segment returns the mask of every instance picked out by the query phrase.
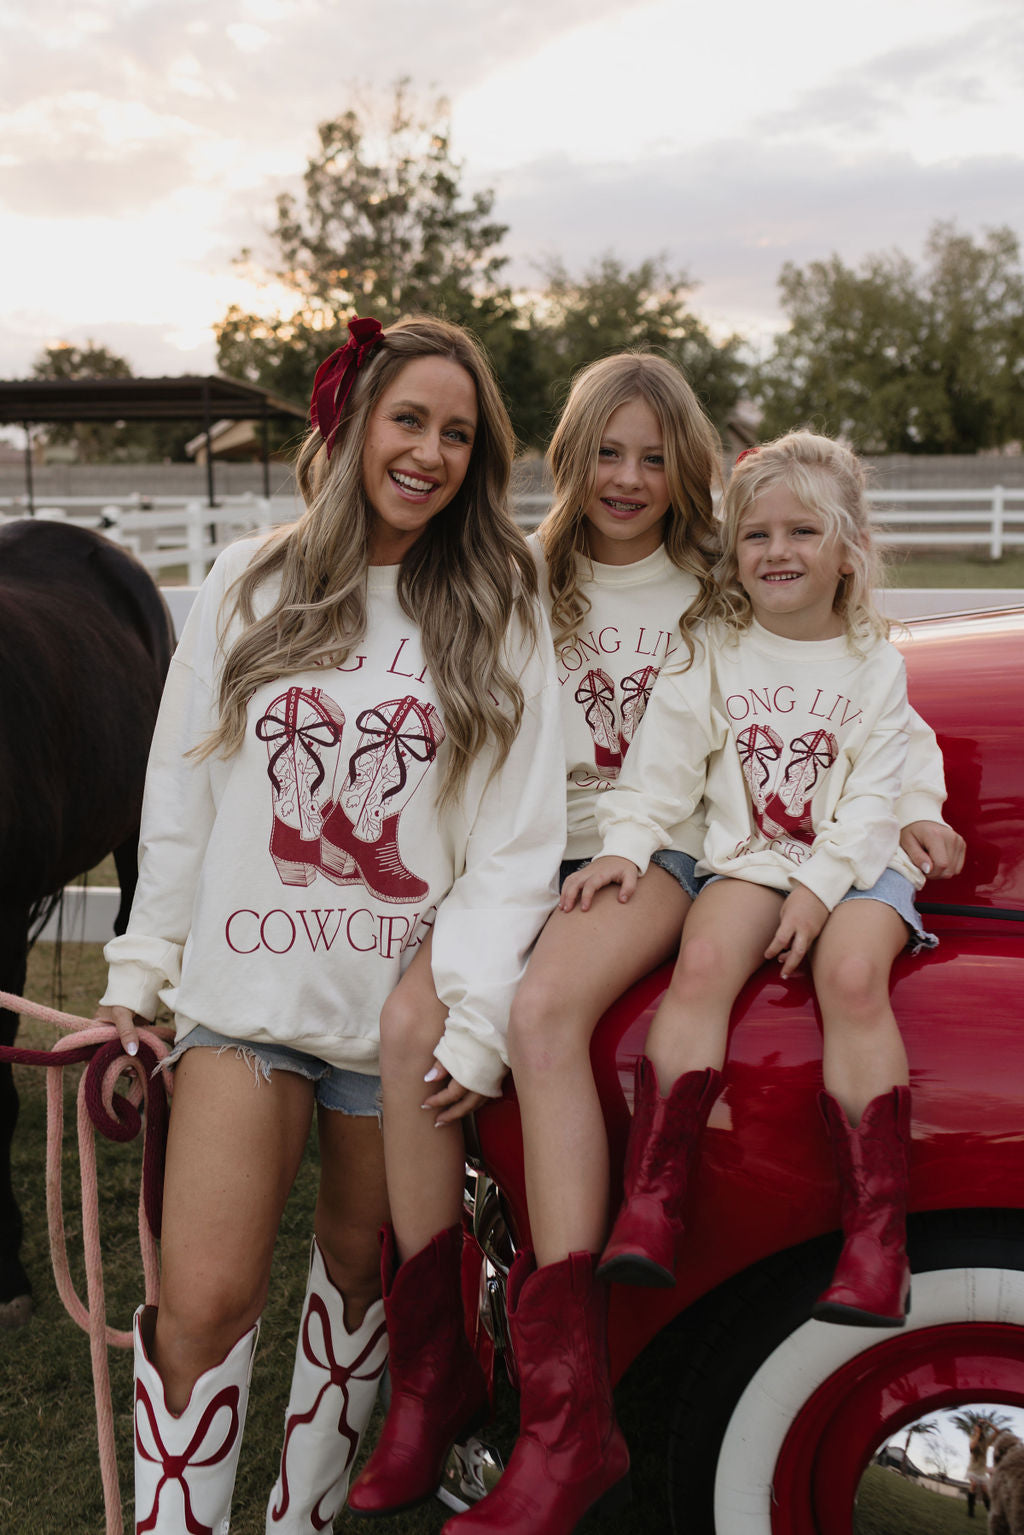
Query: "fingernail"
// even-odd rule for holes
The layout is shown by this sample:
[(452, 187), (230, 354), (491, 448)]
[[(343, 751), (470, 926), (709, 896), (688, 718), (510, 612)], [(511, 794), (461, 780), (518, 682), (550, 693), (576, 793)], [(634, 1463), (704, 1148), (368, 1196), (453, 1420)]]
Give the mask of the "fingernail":
[(441, 1119), (437, 1119), (434, 1124), (434, 1128), (445, 1128), (445, 1121)]
[(927, 875), (931, 874), (932, 864), (926, 860), (922, 864), (922, 871)]
[(438, 1079), (441, 1074), (440, 1067), (434, 1066), (426, 1073), (423, 1079), (426, 1082), (431, 1082)]
[(125, 1048), (128, 1055), (134, 1056), (138, 1053), (139, 1045), (137, 1039), (132, 1039), (126, 1043)]

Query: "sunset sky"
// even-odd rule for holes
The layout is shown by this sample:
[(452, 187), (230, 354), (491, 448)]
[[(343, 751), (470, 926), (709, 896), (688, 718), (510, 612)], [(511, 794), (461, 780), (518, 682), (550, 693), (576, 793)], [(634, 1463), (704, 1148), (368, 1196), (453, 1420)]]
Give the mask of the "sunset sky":
[(839, 253), (848, 261), (895, 245), (917, 257), (930, 224), (949, 218), (974, 235), (1007, 221), (1024, 233), (1024, 10), (1019, 0), (866, 0), (845, 9), (793, 0), (711, 7), (671, 0), (450, 0), (441, 6), (413, 0), (202, 0), (9, 0), (0, 17), (0, 228), (4, 297), (0, 320), (0, 376), (24, 376), (44, 344), (91, 338), (126, 356), (138, 372), (206, 371), (215, 361), (211, 326), (232, 300), (257, 308), (273, 297), (246, 285), (231, 263), (242, 246), (265, 247), (276, 192), (298, 185), (319, 122), (354, 104), (385, 100), (395, 79), (407, 74), (426, 99), (443, 91), (452, 101), (455, 156), (465, 163), (465, 187), (494, 186), (514, 282), (530, 286), (539, 256), (558, 255), (576, 272), (605, 251), (633, 262), (658, 253), (699, 282), (693, 305), (718, 332), (737, 328), (762, 344), (780, 322), (775, 287), (780, 265)]

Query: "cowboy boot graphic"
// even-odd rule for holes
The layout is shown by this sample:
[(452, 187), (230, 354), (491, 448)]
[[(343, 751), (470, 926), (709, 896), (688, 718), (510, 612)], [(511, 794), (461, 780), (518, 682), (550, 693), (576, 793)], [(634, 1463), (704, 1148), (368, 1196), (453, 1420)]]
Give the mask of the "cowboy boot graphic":
[(336, 703), (318, 687), (306, 690), (293, 686), (273, 700), (255, 726), (256, 736), (266, 744), (268, 753), (268, 775), (273, 789), (273, 821), (269, 849), (281, 881), (287, 885), (309, 885), (320, 867), (322, 802), (333, 793), (345, 716)]
[(820, 775), (828, 770), (837, 756), (838, 748), (835, 736), (821, 728), (794, 739), (789, 745), (789, 757), (779, 790), (766, 800), (759, 823), (765, 834), (774, 837), (785, 836), (809, 845), (814, 839), (810, 806)]
[(619, 739), (621, 754), (624, 758), (646, 710), (659, 669), (653, 666), (646, 666), (624, 677), (620, 684), (622, 699)]
[(760, 814), (773, 790), (783, 749), (782, 738), (770, 727), (755, 723), (739, 733), (737, 740), (742, 770), (749, 790), (756, 818), (760, 825)]
[(402, 811), (433, 762), (446, 732), (437, 709), (411, 696), (385, 701), (362, 712), (355, 721), (361, 733), (359, 745), (349, 759), (349, 772), (338, 797), (325, 819), (321, 841), (321, 868), (332, 879), (345, 870), (347, 860), (352, 859), (365, 886), (377, 899), (398, 904), (422, 899), (430, 886), (404, 866), (398, 848), (398, 822)]
[(574, 695), (575, 701), (583, 705), (585, 719), (594, 741), (596, 766), (611, 776), (615, 776), (621, 766), (622, 756), (616, 729), (617, 722), (614, 704), (614, 683), (605, 671), (599, 669), (586, 672)]

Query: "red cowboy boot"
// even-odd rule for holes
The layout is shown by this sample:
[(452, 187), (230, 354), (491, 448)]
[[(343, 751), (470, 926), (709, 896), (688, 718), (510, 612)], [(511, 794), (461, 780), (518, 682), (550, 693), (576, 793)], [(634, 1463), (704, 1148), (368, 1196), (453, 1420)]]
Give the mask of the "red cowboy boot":
[(349, 773), (324, 822), (321, 841), (321, 867), (328, 877), (340, 880), (354, 864), (366, 888), (379, 900), (402, 904), (420, 900), (428, 893), (429, 885), (405, 866), (399, 853), (398, 830), (401, 813), (435, 759), (446, 732), (437, 710), (413, 696), (384, 701), (356, 717), (361, 742), (349, 759)]
[(819, 1094), (819, 1105), (829, 1133), (840, 1184), (844, 1246), (830, 1286), (811, 1309), (815, 1319), (853, 1325), (902, 1327), (909, 1307), (910, 1272), (905, 1249), (905, 1224), (910, 1136), (910, 1090), (899, 1085), (869, 1102), (857, 1126), (851, 1127), (839, 1103), (827, 1091)]
[(686, 1073), (677, 1079), (664, 1099), (660, 1094), (655, 1067), (643, 1055), (636, 1061), (634, 1110), (627, 1148), (625, 1176), (625, 1198), (596, 1272), (602, 1280), (654, 1287), (673, 1287), (679, 1242), (683, 1234), (683, 1206), (693, 1174), (700, 1137), (722, 1084), (721, 1074), (712, 1068)]
[(505, 1535), (569, 1535), (589, 1513), (612, 1513), (630, 1500), (629, 1453), (615, 1418), (607, 1354), (607, 1289), (594, 1279), (595, 1256), (582, 1251), (536, 1271), (532, 1253), (522, 1251), (515, 1260), (508, 1283), (508, 1319), (520, 1380), (520, 1436), (497, 1486), (486, 1498), (444, 1526), (443, 1535), (468, 1535), (495, 1530)]
[(382, 1251), (382, 1274), (390, 1353), (391, 1402), (377, 1446), (349, 1493), (348, 1509), (353, 1515), (371, 1517), (398, 1512), (432, 1496), (441, 1482), (446, 1458), (452, 1443), (482, 1425), (489, 1413), (488, 1391), (483, 1372), (466, 1335), (461, 1290), (462, 1228), (457, 1225), (438, 1234), (418, 1253), (397, 1268), (393, 1232), (385, 1227)]
[(133, 1327), (135, 1366), (134, 1420), (135, 1424), (135, 1535), (182, 1535), (223, 1535), (229, 1528), (231, 1502), (247, 1407), (250, 1377), (259, 1327), (258, 1322), (239, 1339), (222, 1362), (198, 1377), (183, 1412), (174, 1415), (166, 1406), (163, 1383), (149, 1357), (156, 1307), (139, 1307)]
[(328, 1275), (318, 1243), (314, 1239), (285, 1425), (279, 1474), (267, 1506), (265, 1535), (312, 1535), (329, 1529), (344, 1503), (352, 1467), (375, 1402), (388, 1351), (384, 1310), (380, 1300), (369, 1307), (359, 1327), (351, 1333), (346, 1325), (344, 1298)]

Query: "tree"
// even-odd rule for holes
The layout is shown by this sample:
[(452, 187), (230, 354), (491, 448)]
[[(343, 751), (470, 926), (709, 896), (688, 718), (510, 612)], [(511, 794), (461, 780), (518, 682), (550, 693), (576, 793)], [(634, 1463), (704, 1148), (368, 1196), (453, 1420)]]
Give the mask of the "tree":
[[(407, 80), (395, 86), (389, 117), (382, 132), (353, 109), (318, 126), (318, 148), (307, 164), (302, 201), (286, 192), (277, 198), (277, 221), (272, 233), (277, 253), (264, 275), (287, 287), (293, 299), (287, 311), (261, 317), (233, 305), (216, 328), (219, 366), (223, 372), (257, 382), (291, 399), (305, 399), (317, 364), (344, 339), (346, 322), (353, 312), (374, 314), (386, 324), (409, 312), (427, 312), (471, 327), (492, 353), (500, 376), (512, 373), (519, 381), (516, 399), (528, 399), (539, 383), (524, 335), (514, 335), (518, 312), (500, 275), (507, 259), (497, 251), (507, 227), (492, 219), (493, 191), (479, 191), (464, 201), (461, 189), (462, 164), (452, 159), (449, 108), (442, 99), (421, 111), (412, 100)], [(240, 260), (252, 263), (251, 251), (244, 251)]]
[(970, 1439), (977, 1426), (982, 1425), (997, 1431), (1002, 1428), (1011, 1426), (1012, 1421), (1009, 1415), (998, 1410), (987, 1410), (982, 1411), (967, 1407), (949, 1415), (949, 1421)]
[[(45, 438), (50, 445), (74, 445), (78, 461), (83, 463), (146, 462), (168, 458), (185, 459), (184, 444), (196, 431), (196, 424), (135, 421), (102, 423), (55, 423), (45, 426)], [(45, 348), (33, 365), (33, 376), (40, 379), (75, 380), (129, 378), (134, 376), (131, 363), (90, 339), (81, 347), (62, 341)]]
[(1024, 434), (1024, 283), (1018, 239), (1009, 228), (990, 230), (980, 243), (941, 222), (930, 231), (920, 269), (900, 252), (868, 256), (855, 271), (836, 255), (801, 269), (787, 262), (778, 283), (789, 326), (757, 373), (755, 392), (764, 410), (763, 434), (767, 436), (807, 423), (851, 436), (865, 452), (969, 453), (1001, 445)]
[(939, 1432), (939, 1427), (935, 1420), (919, 1420), (909, 1425), (903, 1447), (904, 1453), (904, 1464), (902, 1468), (902, 1474), (907, 1475), (907, 1465), (911, 1440), (918, 1435), (922, 1440), (936, 1437)]
[[(671, 271), (662, 258), (649, 258), (632, 270), (608, 252), (578, 278), (571, 277), (561, 260), (551, 260), (542, 269), (547, 285), (533, 306), (532, 324), (546, 351), (545, 366), (555, 390), (564, 398), (572, 373), (598, 358), (628, 348), (642, 347), (654, 350), (680, 365), (704, 406), (721, 427), (736, 402), (745, 371), (740, 355), (741, 340), (734, 334), (718, 345), (687, 305), (694, 285), (685, 273)], [(555, 409), (562, 401), (551, 401)]]

